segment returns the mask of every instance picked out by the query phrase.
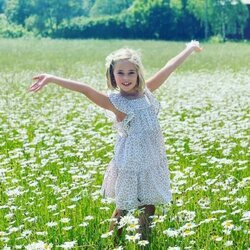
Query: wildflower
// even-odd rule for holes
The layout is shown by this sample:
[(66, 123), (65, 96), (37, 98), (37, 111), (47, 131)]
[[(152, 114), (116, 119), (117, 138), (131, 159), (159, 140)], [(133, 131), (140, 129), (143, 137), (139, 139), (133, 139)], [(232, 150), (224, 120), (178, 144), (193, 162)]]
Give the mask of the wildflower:
[(33, 232), (31, 230), (26, 230), (22, 232), (21, 236), (23, 237), (27, 237)]
[(51, 211), (55, 211), (57, 208), (57, 204), (53, 205), (49, 205), (47, 208)]
[(177, 237), (179, 235), (179, 231), (178, 230), (169, 229), (165, 230), (162, 232), (170, 237)]
[(185, 229), (181, 232), (181, 236), (185, 237), (191, 235), (195, 234), (195, 232), (191, 230), (187, 229)]
[(70, 222), (70, 219), (69, 218), (63, 218), (60, 220), (62, 223), (66, 223)]
[(224, 244), (224, 246), (229, 247), (229, 246), (233, 246), (233, 241), (226, 241)]
[(174, 247), (168, 247), (168, 249), (166, 250), (181, 250), (181, 248), (176, 246)]
[(111, 209), (108, 207), (100, 207), (100, 210), (104, 210), (107, 211)]
[(238, 209), (234, 211), (230, 214), (233, 215), (240, 213), (242, 210), (242, 209)]
[(41, 241), (37, 241), (39, 242), (32, 243), (26, 246), (25, 249), (28, 250), (48, 250), (52, 249), (53, 245), (53, 244), (50, 243), (50, 244), (45, 243)]
[(235, 226), (233, 230), (236, 231), (241, 231), (242, 230), (242, 226)]
[(193, 223), (188, 222), (190, 223), (186, 223), (183, 227), (182, 225), (181, 229), (190, 229), (198, 226), (196, 224), (192, 222)]
[(137, 233), (134, 235), (126, 235), (125, 237), (127, 240), (135, 242), (135, 241), (140, 239), (141, 234)]
[(23, 249), (23, 245), (16, 245), (15, 244), (14, 249)]
[(213, 217), (208, 217), (208, 218), (200, 222), (199, 225), (203, 224), (204, 223), (208, 223), (212, 221), (216, 221), (217, 219)]
[(198, 202), (198, 203), (202, 209), (208, 209), (211, 202), (209, 198), (201, 198)]
[(87, 220), (91, 220), (95, 218), (91, 215), (87, 216), (83, 219)]
[(216, 235), (214, 235), (213, 234), (212, 239), (216, 241), (221, 241), (223, 238)]
[(228, 229), (225, 229), (221, 231), (226, 235), (230, 235), (232, 231)]
[(88, 222), (84, 222), (79, 225), (81, 227), (85, 227), (89, 225), (89, 223)]
[(75, 205), (66, 206), (70, 209), (73, 209), (77, 206)]
[(101, 238), (107, 238), (113, 234), (113, 230), (112, 230), (109, 232), (105, 233), (101, 235)]
[(119, 246), (113, 249), (114, 250), (123, 250), (123, 247), (121, 246)]
[(245, 221), (250, 220), (250, 211), (246, 211), (242, 213), (244, 214), (243, 215), (241, 219), (239, 220), (241, 221)]
[(140, 240), (142, 241), (138, 241), (138, 245), (142, 246), (146, 246), (148, 243), (149, 245), (149, 241), (145, 240)]
[(185, 210), (178, 212), (178, 213), (177, 215), (181, 222), (182, 221), (192, 221), (195, 217), (196, 216), (195, 211), (190, 211)]
[(132, 223), (131, 225), (130, 223), (126, 229), (128, 231), (134, 231), (140, 227), (138, 224)]
[(76, 241), (72, 241), (70, 242), (66, 242), (63, 244), (59, 246), (62, 247), (64, 249), (69, 249), (74, 248), (76, 243), (78, 243)]
[(4, 231), (0, 231), (0, 237), (7, 235)]
[(226, 210), (214, 210), (216, 211), (212, 211), (211, 214), (224, 213), (226, 213)]
[(134, 217), (132, 214), (127, 214), (129, 215), (126, 215), (122, 217), (121, 218), (119, 222), (119, 224), (118, 228), (122, 228), (123, 227), (127, 224), (138, 224), (139, 219)]
[(230, 230), (234, 228), (234, 224), (232, 224), (232, 220), (227, 220), (223, 222), (222, 225), (224, 228)]
[(36, 235), (41, 236), (45, 236), (49, 233), (45, 232), (36, 232)]
[(163, 222), (166, 217), (166, 215), (162, 216), (158, 216), (160, 217), (157, 216), (154, 220), (154, 223), (158, 223)]
[(243, 196), (241, 197), (235, 199), (235, 200), (237, 203), (244, 204), (246, 203), (248, 199), (247, 200), (247, 196)]
[(58, 223), (56, 222), (48, 222), (46, 225), (49, 227), (53, 227), (58, 225)]

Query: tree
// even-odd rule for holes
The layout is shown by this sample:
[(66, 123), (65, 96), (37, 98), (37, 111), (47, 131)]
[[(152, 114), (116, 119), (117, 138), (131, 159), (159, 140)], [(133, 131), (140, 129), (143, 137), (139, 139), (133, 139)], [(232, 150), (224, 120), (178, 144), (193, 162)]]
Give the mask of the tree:
[(201, 31), (202, 30), (202, 26), (199, 20), (195, 17), (193, 13), (191, 13), (188, 9), (188, 1), (186, 0), (170, 0), (170, 6), (173, 13), (172, 14), (174, 18), (175, 23), (175, 27), (173, 31), (173, 37), (176, 39), (184, 39), (203, 38), (204, 36)]
[(31, 1), (19, 0), (6, 0), (5, 4), (5, 8), (4, 12), (8, 20), (9, 21), (14, 23), (23, 25), (25, 24), (25, 20), (28, 16), (32, 14)]
[(6, 4), (5, 13), (8, 19), (12, 22), (23, 25), (29, 30), (31, 30), (44, 36), (50, 35), (56, 32), (60, 23), (64, 20), (65, 21), (69, 21), (72, 17), (77, 16), (82, 14), (83, 9), (82, 0), (59, 0), (61, 1), (53, 0), (32, 0), (28, 1), (24, 0), (7, 0)]
[(249, 13), (247, 7), (239, 0), (216, 0), (214, 4), (215, 10), (213, 17), (213, 22), (211, 26), (215, 34), (221, 34), (223, 39), (223, 41), (225, 41), (227, 36), (230, 35), (236, 35), (240, 34), (242, 39), (243, 38), (244, 32), (244, 28), (246, 25)]
[(112, 15), (117, 14), (128, 8), (132, 3), (134, 1), (130, 0), (96, 0), (93, 6), (90, 11), (90, 16), (97, 17), (95, 16), (99, 16)]
[(92, 8), (95, 2), (95, 0), (83, 0), (83, 10), (82, 14), (85, 16), (89, 16), (91, 8)]
[(243, 37), (243, 32), (247, 21), (248, 15), (247, 7), (239, 0), (189, 0), (187, 3), (187, 7), (189, 11), (195, 15), (197, 19), (198, 19), (203, 23), (205, 30), (205, 37), (207, 37), (209, 28), (210, 28), (212, 33), (216, 35), (220, 34), (224, 41), (228, 35), (235, 35), (240, 33)]
[(0, 0), (0, 13), (3, 13), (4, 11), (5, 0)]

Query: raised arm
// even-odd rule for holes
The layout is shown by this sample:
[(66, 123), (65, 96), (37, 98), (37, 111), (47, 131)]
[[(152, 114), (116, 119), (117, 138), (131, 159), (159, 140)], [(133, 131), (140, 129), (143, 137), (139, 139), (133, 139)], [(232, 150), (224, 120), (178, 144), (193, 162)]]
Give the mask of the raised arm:
[(152, 91), (153, 91), (160, 87), (175, 69), (184, 62), (187, 57), (193, 52), (199, 52), (203, 49), (199, 46), (199, 42), (195, 41), (192, 41), (188, 44), (187, 44), (186, 48), (182, 51), (176, 56), (169, 61), (168, 61), (166, 65), (162, 68), (154, 75), (150, 79), (146, 81), (146, 86)]
[(104, 94), (85, 84), (75, 81), (55, 76), (47, 74), (42, 74), (37, 76), (36, 76), (32, 79), (36, 80), (36, 82), (30, 86), (28, 90), (31, 92), (36, 92), (44, 87), (46, 84), (51, 83), (55, 83), (60, 86), (71, 90), (79, 92), (83, 94), (93, 102), (99, 106), (105, 109), (112, 110), (115, 114), (119, 114), (113, 105), (110, 101), (107, 95)]

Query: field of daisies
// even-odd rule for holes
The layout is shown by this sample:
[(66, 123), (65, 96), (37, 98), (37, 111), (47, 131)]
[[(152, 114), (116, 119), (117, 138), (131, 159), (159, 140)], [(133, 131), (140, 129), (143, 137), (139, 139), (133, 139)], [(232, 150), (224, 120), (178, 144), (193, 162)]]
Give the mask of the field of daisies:
[(121, 219), (118, 226), (123, 228), (123, 235), (118, 244), (114, 244), (115, 232), (108, 230), (111, 216), (116, 205), (110, 200), (103, 200), (100, 189), (106, 168), (113, 155), (113, 148), (115, 140), (115, 131), (105, 112), (86, 99), (82, 94), (69, 91), (51, 83), (38, 93), (31, 93), (27, 91), (34, 75), (45, 72), (81, 81), (95, 87), (103, 92), (107, 91), (105, 76), (105, 57), (112, 51), (121, 47), (130, 47), (141, 51), (146, 77), (149, 77), (185, 47), (185, 42), (141, 41), (114, 40), (110, 41), (90, 40), (81, 41), (51, 40), (0, 40), (0, 217), (0, 249), (48, 249), (121, 249), (181, 250), (250, 249), (249, 155), (250, 117), (250, 43), (203, 44), (204, 49), (202, 53), (191, 55), (188, 59), (155, 94), (161, 103), (160, 122), (164, 135), (170, 172), (173, 197), (172, 203), (158, 206), (152, 224), (152, 236), (148, 241), (142, 240), (137, 232), (138, 224), (138, 211), (133, 210)]

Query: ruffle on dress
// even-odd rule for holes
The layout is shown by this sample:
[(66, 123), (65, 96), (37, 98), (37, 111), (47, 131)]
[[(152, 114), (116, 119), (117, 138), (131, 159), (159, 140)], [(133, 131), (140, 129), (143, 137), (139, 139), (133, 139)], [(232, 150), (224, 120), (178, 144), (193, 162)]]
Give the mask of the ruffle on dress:
[[(133, 111), (137, 111), (137, 117), (141, 109), (146, 109), (151, 106), (153, 106), (153, 108), (154, 112), (158, 115), (160, 108), (160, 104), (158, 100), (154, 97), (148, 88), (145, 88), (144, 92), (145, 94), (144, 96), (134, 99), (129, 99), (129, 103), (127, 98), (118, 93), (113, 93), (109, 94), (109, 98), (111, 102), (115, 107), (117, 109), (121, 112), (125, 114), (126, 114), (126, 116), (123, 121), (119, 122), (116, 119), (116, 117), (114, 113), (108, 110), (105, 110), (105, 115), (110, 119), (113, 124), (113, 127), (117, 130), (119, 135), (122, 136), (128, 136), (128, 131), (130, 126), (130, 122), (132, 121), (135, 116), (135, 112)], [(144, 97), (147, 101), (145, 106), (145, 104)], [(148, 121), (141, 121), (145, 123)], [(150, 124), (150, 122), (147, 123)]]
[(168, 169), (164, 168), (158, 168), (158, 166), (154, 165), (147, 171), (143, 171), (138, 175), (132, 172), (128, 171), (121, 171), (116, 168), (114, 161), (111, 161), (106, 171), (102, 187), (103, 196), (108, 198), (114, 200), (118, 209), (127, 210), (133, 209), (143, 205), (150, 204), (158, 205), (167, 203), (171, 201), (172, 197), (169, 180), (169, 173)]

